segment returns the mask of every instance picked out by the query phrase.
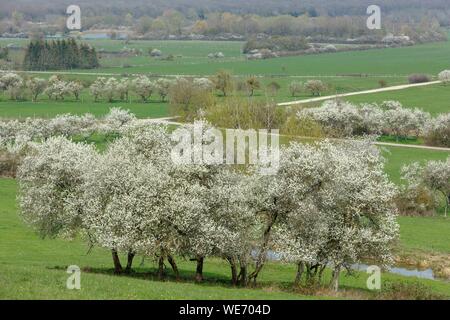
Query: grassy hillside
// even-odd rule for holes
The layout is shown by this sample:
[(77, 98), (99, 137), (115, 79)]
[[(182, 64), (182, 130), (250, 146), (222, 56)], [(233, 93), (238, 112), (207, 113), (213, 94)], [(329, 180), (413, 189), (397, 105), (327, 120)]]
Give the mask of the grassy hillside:
[(440, 85), (435, 85), (431, 86), (417, 87), (403, 90), (370, 94), (348, 97), (344, 99), (355, 103), (374, 102), (379, 103), (388, 100), (395, 100), (401, 102), (405, 107), (418, 108), (422, 109), (434, 115), (450, 112), (450, 86)]
[[(110, 255), (106, 250), (95, 248), (89, 252), (85, 244), (79, 240), (71, 241), (59, 239), (41, 239), (21, 221), (16, 208), (16, 194), (17, 186), (15, 180), (2, 178), (0, 182), (0, 197), (2, 201), (0, 210), (0, 299), (10, 298), (17, 299), (191, 299), (287, 299), (324, 298), (307, 296), (291, 290), (291, 284), (296, 271), (294, 266), (271, 262), (261, 273), (261, 286), (254, 289), (242, 289), (229, 286), (229, 267), (220, 259), (206, 259), (205, 276), (207, 280), (202, 284), (195, 284), (190, 280), (194, 273), (194, 263), (180, 259), (178, 261), (183, 277), (182, 283), (177, 283), (171, 278), (164, 282), (159, 281), (154, 277), (156, 264), (149, 258), (142, 261), (137, 257), (135, 264), (137, 273), (130, 276), (112, 276), (112, 265)], [(442, 219), (401, 218), (401, 244), (409, 248), (437, 249), (443, 252), (450, 252), (445, 235), (450, 232), (450, 222)], [(356, 276), (349, 277), (342, 274), (342, 288), (347, 295), (355, 297), (370, 297), (371, 293), (365, 289), (366, 273), (356, 273)], [(65, 287), (67, 277), (66, 268), (70, 265), (77, 265), (82, 268), (81, 291), (69, 291)], [(429, 286), (434, 292), (450, 296), (450, 284), (439, 281), (420, 280), (419, 282)], [(398, 281), (417, 282), (413, 279), (390, 274), (383, 274), (383, 281)], [(325, 277), (331, 277), (328, 272)], [(435, 233), (439, 231), (440, 236)]]

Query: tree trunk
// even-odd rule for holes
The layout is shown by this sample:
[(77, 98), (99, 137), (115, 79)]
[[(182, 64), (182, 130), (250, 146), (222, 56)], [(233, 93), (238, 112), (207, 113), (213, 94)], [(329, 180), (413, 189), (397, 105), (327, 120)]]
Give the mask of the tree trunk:
[(129, 274), (131, 271), (133, 260), (135, 256), (135, 253), (131, 251), (129, 251), (127, 259), (127, 265), (125, 271), (125, 273)]
[(247, 286), (248, 281), (247, 272), (247, 262), (245, 261), (240, 260), (240, 267), (239, 282), (240, 286), (244, 287)]
[[(255, 270), (249, 275), (248, 280), (253, 280), (253, 284), (256, 285), (256, 279), (263, 267), (265, 263), (267, 254), (267, 249), (269, 242), (271, 234), (271, 230), (273, 226), (277, 220), (278, 214), (276, 213), (274, 214), (273, 214), (264, 232), (263, 241), (260, 251), (258, 254), (258, 258), (256, 262)], [(276, 199), (275, 202), (276, 204)]]
[(304, 271), (304, 264), (303, 262), (299, 262), (297, 266), (297, 270), (296, 277), (294, 282), (294, 286), (299, 287), (301, 283), (301, 279)]
[(198, 282), (202, 282), (203, 280), (203, 273), (204, 257), (202, 256), (197, 256), (196, 260), (197, 262), (196, 270), (195, 281)]
[(179, 271), (176, 263), (175, 260), (172, 255), (168, 254), (167, 257), (170, 264), (175, 275), (177, 281), (178, 280), (180, 279)]
[(158, 277), (160, 280), (164, 279), (164, 256), (162, 252), (159, 258), (158, 265)]
[(114, 266), (114, 272), (115, 274), (119, 274), (122, 273), (123, 269), (117, 252), (116, 249), (112, 249), (112, 255)]
[(446, 195), (445, 197), (446, 197), (445, 213), (445, 217), (447, 217), (448, 213), (448, 209), (450, 201), (450, 195)]
[(339, 288), (339, 280), (340, 270), (340, 266), (336, 266), (333, 271), (332, 273), (332, 277), (330, 285), (331, 289), (332, 289), (337, 292)]
[(233, 286), (236, 286), (238, 283), (238, 279), (237, 268), (235, 259), (231, 257), (227, 257), (226, 260), (229, 262), (231, 270), (231, 282)]
[(321, 266), (320, 269), (318, 279), (319, 285), (321, 285), (323, 277), (323, 273), (326, 267), (326, 264), (325, 264)]

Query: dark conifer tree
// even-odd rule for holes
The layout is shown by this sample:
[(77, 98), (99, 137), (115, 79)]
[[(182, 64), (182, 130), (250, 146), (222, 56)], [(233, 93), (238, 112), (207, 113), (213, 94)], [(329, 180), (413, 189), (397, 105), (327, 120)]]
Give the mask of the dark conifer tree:
[(26, 50), (23, 62), (23, 68), (26, 70), (58, 70), (82, 68), (87, 69), (95, 68), (99, 67), (98, 57), (95, 49), (85, 44), (80, 45), (73, 39), (67, 39), (69, 40), (46, 41), (34, 41), (30, 42)]

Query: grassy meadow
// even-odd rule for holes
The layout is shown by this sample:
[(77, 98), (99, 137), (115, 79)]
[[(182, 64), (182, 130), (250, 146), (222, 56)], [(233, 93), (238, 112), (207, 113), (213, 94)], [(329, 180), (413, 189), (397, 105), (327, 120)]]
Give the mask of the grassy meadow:
[[(342, 291), (337, 297), (328, 291), (316, 296), (292, 290), (291, 285), (295, 275), (295, 266), (272, 262), (261, 272), (260, 288), (237, 289), (229, 285), (229, 267), (223, 260), (207, 259), (205, 263), (205, 283), (197, 284), (190, 280), (195, 272), (195, 263), (178, 258), (183, 280), (179, 284), (171, 277), (166, 281), (158, 281), (155, 276), (157, 263), (149, 258), (142, 260), (139, 256), (135, 261), (136, 273), (126, 276), (113, 276), (110, 252), (97, 248), (89, 249), (82, 240), (41, 239), (21, 220), (17, 207), (17, 182), (9, 178), (0, 178), (0, 299), (281, 299), (376, 298), (376, 293), (366, 290), (367, 273), (357, 272), (352, 276), (341, 275)], [(144, 74), (156, 76), (194, 75), (209, 76), (224, 68), (242, 79), (250, 75), (259, 76), (263, 87), (275, 80), (282, 86), (274, 97), (267, 97), (262, 89), (256, 90), (255, 99), (273, 99), (280, 102), (310, 98), (310, 93), (304, 92), (293, 98), (288, 90), (289, 82), (296, 80), (321, 79), (329, 86), (326, 95), (378, 88), (380, 80), (385, 80), (389, 86), (407, 83), (407, 75), (414, 73), (424, 73), (434, 75), (445, 69), (450, 69), (450, 42), (434, 43), (409, 47), (279, 58), (249, 62), (242, 53), (243, 42), (191, 41), (132, 41), (128, 44), (117, 40), (86, 41), (105, 54), (99, 69), (64, 71), (64, 78), (91, 81), (99, 74), (113, 74), (120, 77), (129, 74)], [(81, 114), (89, 112), (97, 116), (105, 115), (112, 106), (128, 109), (139, 118), (156, 118), (169, 116), (169, 105), (154, 95), (148, 103), (143, 103), (133, 96), (130, 102), (117, 101), (110, 103), (104, 101), (94, 102), (86, 88), (79, 101), (69, 98), (64, 101), (52, 101), (42, 94), (38, 102), (9, 100), (6, 95), (0, 95), (0, 118), (49, 117), (64, 113)], [(399, 217), (400, 229), (399, 250), (417, 251), (442, 254), (450, 259), (450, 218), (438, 217)], [(418, 107), (435, 115), (450, 112), (450, 86), (435, 85), (424, 87), (352, 97), (346, 99), (358, 103), (398, 100), (408, 107)], [(382, 147), (386, 163), (386, 172), (394, 183), (401, 184), (400, 170), (403, 165), (416, 161), (445, 160), (450, 152), (398, 147)], [(401, 276), (385, 272), (382, 280), (424, 284), (434, 292), (450, 298), (450, 282), (443, 280), (427, 280)], [(82, 291), (72, 291), (65, 289), (68, 265), (79, 265), (82, 269)], [(121, 51), (124, 47), (143, 49), (144, 56), (121, 58), (108, 53)], [(161, 50), (164, 56), (174, 55), (173, 61), (151, 58), (146, 53), (153, 48)], [(12, 43), (26, 46), (27, 41), (19, 39), (0, 39), (0, 47)], [(90, 141), (104, 148), (105, 142), (102, 136), (94, 136)], [(225, 57), (221, 59), (208, 59), (207, 55), (213, 52), (223, 52)], [(38, 75), (47, 79), (53, 72)]]
[[(142, 260), (138, 256), (135, 261), (136, 273), (126, 276), (116, 276), (112, 274), (112, 264), (110, 254), (106, 250), (95, 248), (91, 250), (81, 240), (41, 239), (27, 226), (22, 222), (17, 212), (16, 198), (17, 184), (13, 179), (1, 178), (0, 183), (0, 198), (2, 202), (0, 210), (0, 299), (190, 299), (316, 299), (337, 298), (330, 293), (318, 296), (307, 296), (293, 290), (291, 286), (295, 273), (295, 266), (272, 262), (262, 271), (259, 288), (248, 289), (234, 288), (229, 285), (229, 267), (224, 261), (216, 259), (207, 259), (205, 263), (205, 284), (196, 284), (189, 280), (195, 274), (195, 264), (179, 258), (178, 263), (181, 270), (182, 279), (180, 284), (170, 277), (172, 271), (168, 270), (169, 279), (163, 282), (155, 279), (156, 262), (149, 258)], [(401, 245), (411, 248), (431, 249), (450, 254), (450, 247), (445, 242), (445, 234), (450, 232), (450, 221), (437, 218), (428, 218), (424, 220), (415, 218), (401, 218)], [(364, 288), (368, 275), (359, 271), (351, 276), (342, 274), (342, 289), (345, 294), (355, 298), (373, 298), (376, 294)], [(420, 283), (430, 288), (434, 293), (450, 297), (450, 283), (430, 280), (417, 280), (383, 272), (383, 280), (387, 282), (404, 281), (411, 283)], [(69, 265), (77, 265), (82, 268), (81, 283), (82, 290), (66, 290), (65, 285), (68, 275), (65, 271)], [(425, 227), (417, 234), (418, 225), (423, 223)], [(331, 277), (327, 271), (326, 277)]]

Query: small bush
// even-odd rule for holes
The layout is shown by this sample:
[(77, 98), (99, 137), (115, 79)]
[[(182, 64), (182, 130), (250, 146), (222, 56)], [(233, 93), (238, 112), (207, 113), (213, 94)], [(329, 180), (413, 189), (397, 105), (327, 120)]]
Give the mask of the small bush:
[(282, 108), (278, 108), (275, 103), (268, 103), (264, 101), (260, 101), (251, 99), (246, 99), (239, 97), (233, 97), (222, 101), (216, 105), (210, 105), (206, 110), (205, 118), (216, 127), (248, 129), (280, 129), (286, 121), (286, 110)]
[(385, 88), (387, 85), (387, 81), (382, 79), (383, 80), (379, 80), (379, 83), (378, 81), (380, 88)]
[(311, 118), (307, 117), (303, 118), (299, 118), (294, 115), (287, 118), (287, 119), (282, 129), (283, 134), (301, 136), (308, 137), (323, 138), (325, 135), (321, 126), (318, 122)]
[(413, 74), (408, 77), (408, 80), (410, 84), (423, 83), (430, 82), (431, 80), (429, 76), (424, 74)]
[(450, 147), (450, 114), (443, 114), (430, 121), (429, 122), (425, 130), (425, 140), (427, 145), (446, 147)]
[(433, 216), (438, 206), (436, 202), (432, 192), (425, 188), (419, 186), (411, 187), (411, 186), (402, 191), (396, 198), (396, 202), (400, 215), (407, 216)]
[(182, 121), (191, 122), (198, 118), (201, 111), (215, 104), (215, 100), (211, 90), (201, 88), (192, 81), (190, 79), (180, 78), (169, 88), (169, 110), (171, 114), (179, 116)]
[(305, 89), (309, 91), (310, 91), (313, 96), (320, 96), (324, 90), (325, 91), (327, 89), (326, 85), (320, 80), (310, 80), (305, 83)]
[(384, 300), (441, 300), (445, 298), (440, 295), (433, 293), (430, 288), (420, 283), (416, 282), (385, 282), (377, 298)]
[(303, 84), (301, 82), (297, 81), (292, 81), (289, 86), (289, 90), (292, 96), (293, 97), (299, 94), (300, 94), (303, 89)]
[(281, 85), (275, 81), (273, 81), (267, 85), (267, 89), (269, 93), (273, 96), (275, 96), (281, 88)]
[(0, 151), (0, 177), (15, 177), (17, 171), (18, 163), (19, 162), (18, 158), (6, 152), (4, 152)]
[(268, 39), (260, 39), (252, 38), (248, 40), (243, 49), (243, 53), (249, 53), (253, 50), (257, 50), (266, 49), (273, 51), (294, 51), (305, 50), (309, 48), (308, 42), (306, 38), (301, 36), (275, 36)]

